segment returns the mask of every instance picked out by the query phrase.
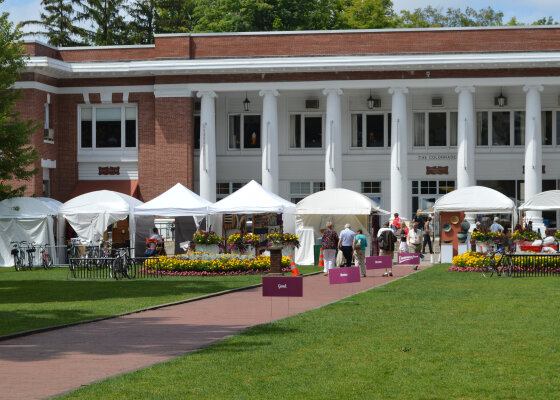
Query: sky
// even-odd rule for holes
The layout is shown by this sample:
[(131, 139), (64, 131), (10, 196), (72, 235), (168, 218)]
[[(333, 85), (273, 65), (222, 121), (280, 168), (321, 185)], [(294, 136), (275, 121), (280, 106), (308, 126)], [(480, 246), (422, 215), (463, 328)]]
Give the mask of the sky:
[[(504, 22), (510, 21), (511, 17), (515, 16), (519, 22), (530, 23), (543, 17), (552, 16), (555, 21), (560, 21), (560, 13), (559, 0), (500, 0), (496, 1), (470, 0), (393, 0), (394, 10), (397, 12), (404, 9), (411, 10), (418, 8), (423, 8), (429, 5), (436, 7), (441, 7), (445, 9), (449, 7), (464, 9), (468, 6), (477, 10), (490, 6), (496, 11), (502, 11), (504, 14)], [(15, 22), (25, 20), (38, 19), (41, 11), (40, 0), (5, 0), (0, 6), (0, 12), (7, 11), (10, 15), (10, 19)]]

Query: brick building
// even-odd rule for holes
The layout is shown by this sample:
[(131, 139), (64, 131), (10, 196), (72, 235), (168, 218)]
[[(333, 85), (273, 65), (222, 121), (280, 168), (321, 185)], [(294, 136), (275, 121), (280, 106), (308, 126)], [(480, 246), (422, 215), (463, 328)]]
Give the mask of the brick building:
[[(133, 194), (146, 202), (180, 181), (211, 201), (223, 197), (253, 178), (285, 198), (296, 201), (322, 188), (346, 187), (376, 199), (382, 207), (409, 217), (414, 209), (429, 207), (438, 197), (455, 188), (477, 184), (493, 187), (519, 202), (542, 190), (557, 189), (560, 175), (560, 27), (534, 27), (380, 30), (156, 35), (155, 45), (55, 48), (34, 41), (25, 44), (30, 60), (16, 85), (25, 95), (18, 105), (22, 115), (44, 123), (44, 128), (35, 134), (32, 142), (41, 152), (41, 172), (28, 186), (28, 194), (47, 195), (63, 201), (83, 192), (106, 188)], [(556, 212), (542, 215), (549, 224), (556, 227)], [(540, 213), (530, 216), (539, 224)]]

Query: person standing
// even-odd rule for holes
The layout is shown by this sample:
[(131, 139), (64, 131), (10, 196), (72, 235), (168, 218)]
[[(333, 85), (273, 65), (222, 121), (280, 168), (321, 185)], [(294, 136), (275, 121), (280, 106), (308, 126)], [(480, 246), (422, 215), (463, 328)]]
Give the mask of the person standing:
[(366, 277), (366, 273), (365, 258), (366, 249), (368, 245), (366, 236), (363, 234), (361, 229), (357, 229), (354, 241), (354, 245), (353, 245), (356, 256), (356, 260), (361, 272), (362, 277)]
[(351, 228), (350, 224), (346, 224), (344, 230), (340, 233), (339, 240), (339, 248), (341, 249), (346, 260), (346, 267), (350, 267), (352, 262), (352, 255), (353, 251), (354, 239), (356, 235), (350, 228)]
[(498, 223), (499, 219), (500, 218), (496, 217), (495, 216), (493, 224), (490, 227), (490, 231), (493, 232), (498, 233), (502, 233), (504, 229), (502, 225)]
[[(410, 229), (408, 235), (407, 239), (407, 243), (409, 250), (410, 253), (421, 253), (422, 236), (420, 231), (418, 229), (418, 225), (415, 221), (412, 226), (412, 229)], [(421, 257), (422, 259), (422, 254)]]
[(432, 244), (431, 240), (431, 236), (433, 232), (431, 225), (432, 218), (428, 217), (424, 225), (423, 240), (422, 253), (425, 253), (426, 244), (428, 244), (430, 254), (433, 254)]
[(335, 264), (336, 255), (338, 247), (339, 240), (337, 232), (333, 228), (332, 222), (328, 221), (326, 224), (326, 228), (322, 236), (322, 243), (324, 263), (324, 275), (327, 276), (328, 274), (328, 270), (334, 268)]
[[(389, 221), (385, 221), (382, 228), (378, 231), (377, 239), (379, 246), (380, 251), (380, 255), (387, 255), (391, 257), (391, 265), (393, 261), (393, 256), (397, 239), (393, 231), (389, 226)], [(392, 268), (384, 272), (383, 276), (393, 276)]]
[(423, 215), (421, 214), (422, 210), (420, 209), (418, 209), (416, 214), (413, 218), (412, 221), (413, 223), (416, 222), (418, 227), (418, 230), (423, 231), (426, 219), (425, 221), (425, 219)]

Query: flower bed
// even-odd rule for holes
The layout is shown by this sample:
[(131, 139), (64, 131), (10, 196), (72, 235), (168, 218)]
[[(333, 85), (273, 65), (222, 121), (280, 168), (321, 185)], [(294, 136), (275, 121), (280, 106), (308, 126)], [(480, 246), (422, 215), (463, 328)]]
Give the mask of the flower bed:
[(243, 254), (251, 247), (257, 247), (260, 241), (258, 236), (251, 234), (242, 235), (238, 233), (230, 235), (227, 239), (227, 250), (231, 252), (237, 252)]
[[(531, 257), (517, 256), (512, 256), (513, 266), (513, 272), (523, 272), (538, 272), (560, 273), (560, 257), (552, 257), (539, 255), (535, 255)], [(448, 271), (463, 272), (480, 272), (482, 266), (484, 266), (485, 259), (485, 255), (473, 251), (469, 251), (461, 255), (455, 256), (453, 259), (453, 264)], [(499, 261), (502, 255), (495, 255), (495, 260)]]
[(291, 234), (287, 233), (283, 234), (281, 233), (272, 233), (267, 236), (268, 243), (268, 247), (273, 246), (293, 246), (298, 249), (300, 245), (298, 236)]
[(196, 244), (211, 245), (221, 245), (222, 243), (222, 238), (213, 232), (208, 232), (204, 231), (200, 233), (195, 233), (193, 236), (193, 240)]
[[(202, 253), (191, 253), (193, 254), (170, 257), (162, 256), (156, 259), (150, 259), (145, 262), (145, 269), (143, 272), (150, 273), (154, 273), (157, 268), (164, 275), (206, 276), (223, 275), (258, 274), (267, 273), (270, 269), (270, 257), (264, 256), (254, 257), (256, 256), (233, 255), (225, 254), (221, 255), (217, 258), (213, 255)], [(290, 259), (287, 257), (282, 257), (282, 264), (283, 271), (290, 271)]]

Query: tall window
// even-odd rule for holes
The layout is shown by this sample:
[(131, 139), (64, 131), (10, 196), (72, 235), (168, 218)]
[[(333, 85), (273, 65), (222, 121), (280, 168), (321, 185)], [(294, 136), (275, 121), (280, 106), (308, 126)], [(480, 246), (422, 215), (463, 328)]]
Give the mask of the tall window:
[(300, 201), (304, 198), (313, 193), (320, 191), (325, 190), (325, 183), (323, 182), (295, 181), (297, 182), (290, 182), (290, 202), (296, 203)]
[(135, 106), (125, 105), (120, 106), (85, 106), (80, 108), (80, 122), (79, 129), (80, 147), (84, 149), (90, 148), (95, 149), (128, 148), (137, 148), (137, 110)]
[(201, 124), (200, 115), (194, 115), (194, 142), (193, 140), (194, 145), (194, 149), (200, 149), (200, 134), (201, 134), (200, 130)]
[(505, 146), (510, 145), (510, 111), (502, 112), (498, 112), (494, 111), (492, 114), (492, 145)]
[(364, 147), (384, 147), (385, 139), (385, 121), (386, 119), (384, 114), (366, 114), (358, 113), (351, 115), (351, 133), (352, 137), (351, 142), (351, 147), (357, 148)]
[[(427, 145), (431, 147), (435, 147), (456, 146), (457, 142), (457, 112), (417, 112), (413, 114), (414, 147), (423, 147)], [(449, 140), (448, 137), (448, 130), (449, 132)]]
[[(515, 111), (481, 111), (477, 112), (477, 146), (488, 146), (490, 142), (494, 146), (509, 146), (512, 144), (516, 146), (525, 146), (525, 130), (526, 118), (525, 111), (519, 110)], [(547, 146), (553, 145), (553, 131), (554, 117), (558, 122), (558, 112), (554, 113), (551, 111), (542, 111), (541, 118), (541, 123), (542, 145)], [(558, 124), (557, 126), (557, 137), (556, 142), (558, 145), (560, 137)]]
[(257, 149), (261, 147), (261, 116), (259, 115), (238, 114), (238, 115), (229, 115), (229, 149)]
[(367, 181), (365, 182), (361, 182), (361, 193), (365, 195), (374, 201), (375, 201), (378, 206), (381, 206), (381, 181)]
[(290, 116), (290, 148), (321, 148), (323, 145), (322, 141), (323, 135), (323, 116), (315, 114), (310, 115), (304, 114), (295, 114)]

